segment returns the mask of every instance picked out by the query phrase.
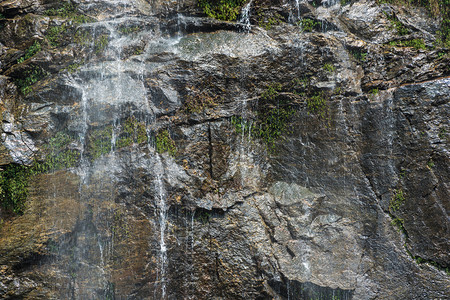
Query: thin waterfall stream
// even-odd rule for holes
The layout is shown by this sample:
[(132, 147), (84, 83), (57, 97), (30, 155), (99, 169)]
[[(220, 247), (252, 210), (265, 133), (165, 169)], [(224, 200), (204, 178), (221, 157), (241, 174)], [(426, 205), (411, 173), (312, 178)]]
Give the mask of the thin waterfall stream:
[(168, 209), (166, 201), (167, 196), (166, 191), (164, 185), (163, 178), (164, 170), (160, 159), (157, 155), (157, 161), (155, 166), (156, 178), (155, 184), (155, 188), (158, 193), (159, 224), (160, 230), (160, 277), (161, 299), (166, 299), (166, 279), (166, 271), (168, 262), (166, 241), (165, 239), (167, 224), (167, 217)]
[(250, 0), (242, 9), (241, 13), (241, 17), (239, 21), (239, 23), (243, 24), (244, 30), (248, 32), (251, 28), (250, 17), (250, 13), (252, 2), (252, 0)]
[[(90, 192), (103, 193), (104, 185), (109, 186), (108, 182), (116, 181), (121, 168), (120, 161), (124, 159), (123, 147), (136, 146), (145, 139), (148, 146), (148, 166), (154, 165), (153, 169), (146, 170), (154, 174), (154, 204), (149, 206), (158, 211), (157, 221), (159, 229), (159, 262), (157, 276), (155, 280), (155, 298), (167, 299), (166, 285), (167, 259), (166, 233), (168, 206), (166, 202), (167, 196), (163, 181), (165, 171), (159, 154), (155, 152), (151, 131), (154, 109), (150, 107), (145, 90), (144, 73), (150, 66), (144, 62), (146, 56), (152, 53), (152, 44), (157, 47), (161, 45), (151, 30), (135, 33), (137, 26), (143, 26), (142, 20), (133, 16), (129, 17), (125, 15), (115, 19), (88, 24), (81, 27), (87, 32), (91, 32), (94, 39), (100, 39), (102, 44), (93, 44), (92, 62), (87, 63), (75, 73), (68, 76), (66, 84), (81, 92), (80, 120), (77, 126), (81, 152), (81, 160), (78, 172), (81, 176), (80, 191), (90, 210), (95, 211), (106, 205), (112, 208), (112, 215), (104, 217), (113, 218), (112, 223), (118, 222), (119, 215), (112, 199), (96, 200), (90, 198)], [(93, 290), (110, 298), (109, 283), (112, 277), (110, 266), (114, 253), (114, 241), (122, 229), (113, 224), (113, 235), (93, 229), (102, 225), (103, 220), (93, 217), (81, 221), (80, 233), (76, 233), (86, 241), (95, 238), (97, 248), (87, 252), (82, 249), (88, 246), (78, 238), (73, 246), (78, 255), (73, 258), (73, 265), (79, 265), (72, 270), (74, 286), (73, 298), (85, 298)], [(124, 50), (130, 44), (141, 44), (143, 38), (150, 38), (149, 46), (133, 53), (136, 57), (141, 56), (140, 61), (124, 59)], [(90, 278), (96, 278), (87, 282), (80, 282), (79, 279), (86, 278), (88, 271), (83, 270), (84, 261), (94, 262), (98, 271), (90, 271)], [(129, 70), (140, 70), (140, 76), (136, 78), (129, 76)], [(136, 160), (131, 152), (127, 160)], [(124, 229), (128, 226), (124, 221), (120, 221)], [(93, 147), (101, 147), (93, 150), (99, 154), (92, 154)], [(106, 252), (104, 247), (111, 247), (111, 251)], [(102, 160), (94, 159), (99, 155), (103, 156)], [(114, 197), (115, 190), (111, 190), (111, 196)]]

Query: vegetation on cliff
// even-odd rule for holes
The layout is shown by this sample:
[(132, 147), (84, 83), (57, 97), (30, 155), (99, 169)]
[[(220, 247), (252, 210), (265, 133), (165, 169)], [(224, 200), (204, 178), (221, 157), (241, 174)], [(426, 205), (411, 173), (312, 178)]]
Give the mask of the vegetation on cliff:
[(17, 164), (9, 164), (2, 167), (2, 170), (0, 170), (0, 201), (2, 205), (5, 209), (9, 210), (17, 214), (22, 214), (25, 210), (26, 206), (25, 205), (27, 199), (28, 193), (28, 189), (29, 179), (32, 174), (31, 168), (23, 165)]
[[(377, 0), (378, 3), (388, 3), (400, 6), (417, 6), (426, 8), (430, 12), (431, 16), (440, 20), (440, 29), (437, 33), (437, 41), (436, 46), (441, 47), (450, 48), (450, 0)], [(409, 33), (409, 30), (394, 16), (389, 18), (397, 31), (401, 35), (405, 35)]]
[(243, 4), (245, 3), (245, 0), (199, 0), (198, 5), (202, 8), (204, 13), (209, 17), (221, 20), (230, 21), (235, 21), (239, 15)]

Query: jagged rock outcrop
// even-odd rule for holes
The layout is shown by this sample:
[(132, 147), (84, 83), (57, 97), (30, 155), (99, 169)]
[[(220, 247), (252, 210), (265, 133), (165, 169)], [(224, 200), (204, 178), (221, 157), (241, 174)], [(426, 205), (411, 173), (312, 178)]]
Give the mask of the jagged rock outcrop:
[[(446, 299), (449, 281), (449, 126), (450, 56), (439, 40), (439, 19), (433, 19), (425, 9), (362, 1), (341, 5), (337, 3), (252, 1), (250, 8), (250, 32), (241, 23), (208, 19), (195, 1), (75, 1), (63, 5), (58, 1), (3, 1), (0, 5), (0, 107), (2, 114), (1, 172), (0, 245), (0, 298), (11, 299)], [(12, 199), (27, 199), (24, 204), (13, 203)]]

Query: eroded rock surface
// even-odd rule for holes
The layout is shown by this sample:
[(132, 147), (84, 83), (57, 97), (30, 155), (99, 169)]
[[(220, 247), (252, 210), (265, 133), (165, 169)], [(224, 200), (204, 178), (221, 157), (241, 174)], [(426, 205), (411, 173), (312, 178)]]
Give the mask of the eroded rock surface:
[[(60, 1), (3, 1), (0, 6), (0, 84), (2, 131), (0, 154), (3, 182), (11, 165), (29, 165), (28, 194), (24, 214), (13, 214), (10, 209), (0, 208), (0, 298), (11, 299), (446, 299), (449, 285), (449, 122), (450, 62), (448, 50), (435, 45), (439, 23), (425, 9), (359, 1), (342, 6), (338, 3), (254, 1), (251, 5), (248, 32), (243, 24), (207, 19), (194, 1), (75, 1), (61, 13)], [(401, 47), (406, 40), (421, 40), (419, 47)], [(392, 20), (405, 26), (401, 36), (395, 29)]]

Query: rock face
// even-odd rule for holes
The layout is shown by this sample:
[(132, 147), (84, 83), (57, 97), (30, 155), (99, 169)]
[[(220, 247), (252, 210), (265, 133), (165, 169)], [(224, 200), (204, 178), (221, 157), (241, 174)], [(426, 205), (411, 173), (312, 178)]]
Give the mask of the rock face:
[[(2, 114), (1, 174), (0, 243), (0, 299), (446, 299), (449, 285), (449, 208), (450, 59), (448, 49), (435, 46), (440, 23), (424, 9), (361, 1), (343, 5), (333, 2), (288, 2), (252, 1), (248, 20), (236, 23), (206, 18), (195, 1), (71, 1), (14, 1), (0, 3), (0, 107)], [(27, 195), (22, 209), (17, 208), (18, 195)]]

